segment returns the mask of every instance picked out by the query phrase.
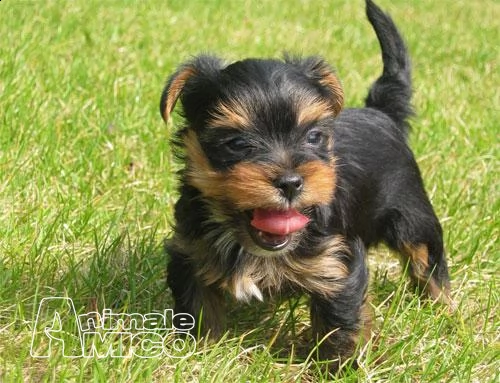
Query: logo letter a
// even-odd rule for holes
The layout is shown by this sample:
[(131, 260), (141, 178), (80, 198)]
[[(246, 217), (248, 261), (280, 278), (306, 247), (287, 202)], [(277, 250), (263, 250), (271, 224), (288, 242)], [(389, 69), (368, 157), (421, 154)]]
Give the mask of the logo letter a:
[(74, 358), (83, 356), (82, 331), (81, 333), (80, 325), (72, 299), (65, 297), (48, 297), (42, 299), (39, 305), (38, 311), (34, 325), (30, 353), (32, 357), (39, 358), (47, 358), (53, 354), (55, 349), (61, 352), (63, 357)]

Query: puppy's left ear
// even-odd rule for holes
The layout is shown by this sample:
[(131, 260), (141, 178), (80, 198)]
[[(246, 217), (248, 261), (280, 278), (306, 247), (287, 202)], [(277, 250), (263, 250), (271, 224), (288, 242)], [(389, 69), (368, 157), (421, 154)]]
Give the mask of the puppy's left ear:
[(325, 91), (328, 98), (330, 99), (333, 111), (335, 116), (339, 114), (343, 107), (344, 101), (344, 94), (342, 86), (333, 69), (320, 57), (312, 57), (302, 58), (285, 56), (285, 61), (300, 68), (308, 77), (319, 85), (323, 91)]

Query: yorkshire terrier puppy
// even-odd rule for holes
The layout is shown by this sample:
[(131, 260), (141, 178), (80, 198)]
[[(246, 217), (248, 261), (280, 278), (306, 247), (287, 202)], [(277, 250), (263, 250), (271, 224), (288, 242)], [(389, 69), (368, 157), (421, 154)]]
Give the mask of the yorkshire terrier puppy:
[(441, 227), (426, 194), (417, 164), (407, 142), (412, 93), (410, 63), (404, 42), (392, 20), (371, 1), (367, 0), (367, 15), (377, 35), (382, 51), (384, 71), (369, 90), (365, 108), (343, 110), (343, 91), (335, 72), (321, 58), (248, 59), (227, 65), (218, 57), (202, 55), (184, 64), (169, 78), (161, 98), (161, 115), (166, 122), (180, 98), (185, 124), (175, 141), (185, 165), (180, 174), (180, 198), (175, 207), (176, 224), (173, 237), (165, 245), (169, 255), (168, 280), (175, 302), (175, 312), (193, 314), (202, 332), (217, 336), (224, 331), (225, 295), (232, 295), (237, 301), (264, 300), (266, 295), (289, 291), (309, 294), (314, 347), (318, 341), (319, 358), (343, 360), (352, 356), (359, 338), (368, 335), (370, 322), (366, 299), (368, 276), (364, 250), (383, 241), (401, 255), (414, 282), (433, 298), (447, 302), (449, 298), (449, 277), (444, 253)]

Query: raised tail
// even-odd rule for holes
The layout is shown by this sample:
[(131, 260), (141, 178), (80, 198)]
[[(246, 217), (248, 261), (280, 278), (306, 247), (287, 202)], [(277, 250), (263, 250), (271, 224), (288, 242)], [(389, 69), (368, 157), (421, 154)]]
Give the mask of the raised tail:
[(366, 10), (367, 16), (375, 31), (382, 51), (383, 67), (383, 73), (373, 84), (365, 101), (365, 106), (377, 109), (383, 112), (393, 119), (406, 135), (409, 128), (407, 120), (413, 113), (411, 102), (412, 91), (411, 76), (411, 66), (409, 57), (405, 43), (396, 26), (389, 15), (385, 13), (371, 0), (366, 0)]

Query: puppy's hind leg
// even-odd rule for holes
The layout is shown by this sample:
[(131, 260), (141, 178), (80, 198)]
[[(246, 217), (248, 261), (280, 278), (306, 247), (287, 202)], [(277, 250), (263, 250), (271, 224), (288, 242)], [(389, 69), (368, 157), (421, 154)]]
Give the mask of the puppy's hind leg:
[(393, 209), (385, 215), (383, 224), (384, 230), (384, 239), (390, 247), (399, 252), (413, 282), (419, 290), (427, 294), (432, 299), (453, 306), (450, 296), (450, 281), (443, 243), (443, 236), (441, 226), (433, 211), (429, 201), (425, 198), (412, 203), (408, 201), (407, 205), (398, 209)]
[(441, 237), (437, 242), (436, 239), (421, 243), (414, 243), (410, 242), (403, 244), (400, 251), (404, 259), (408, 265), (408, 270), (413, 282), (420, 290), (425, 292), (432, 299), (451, 306), (453, 305), (450, 295), (450, 283), (448, 269), (443, 247), (441, 243)]

